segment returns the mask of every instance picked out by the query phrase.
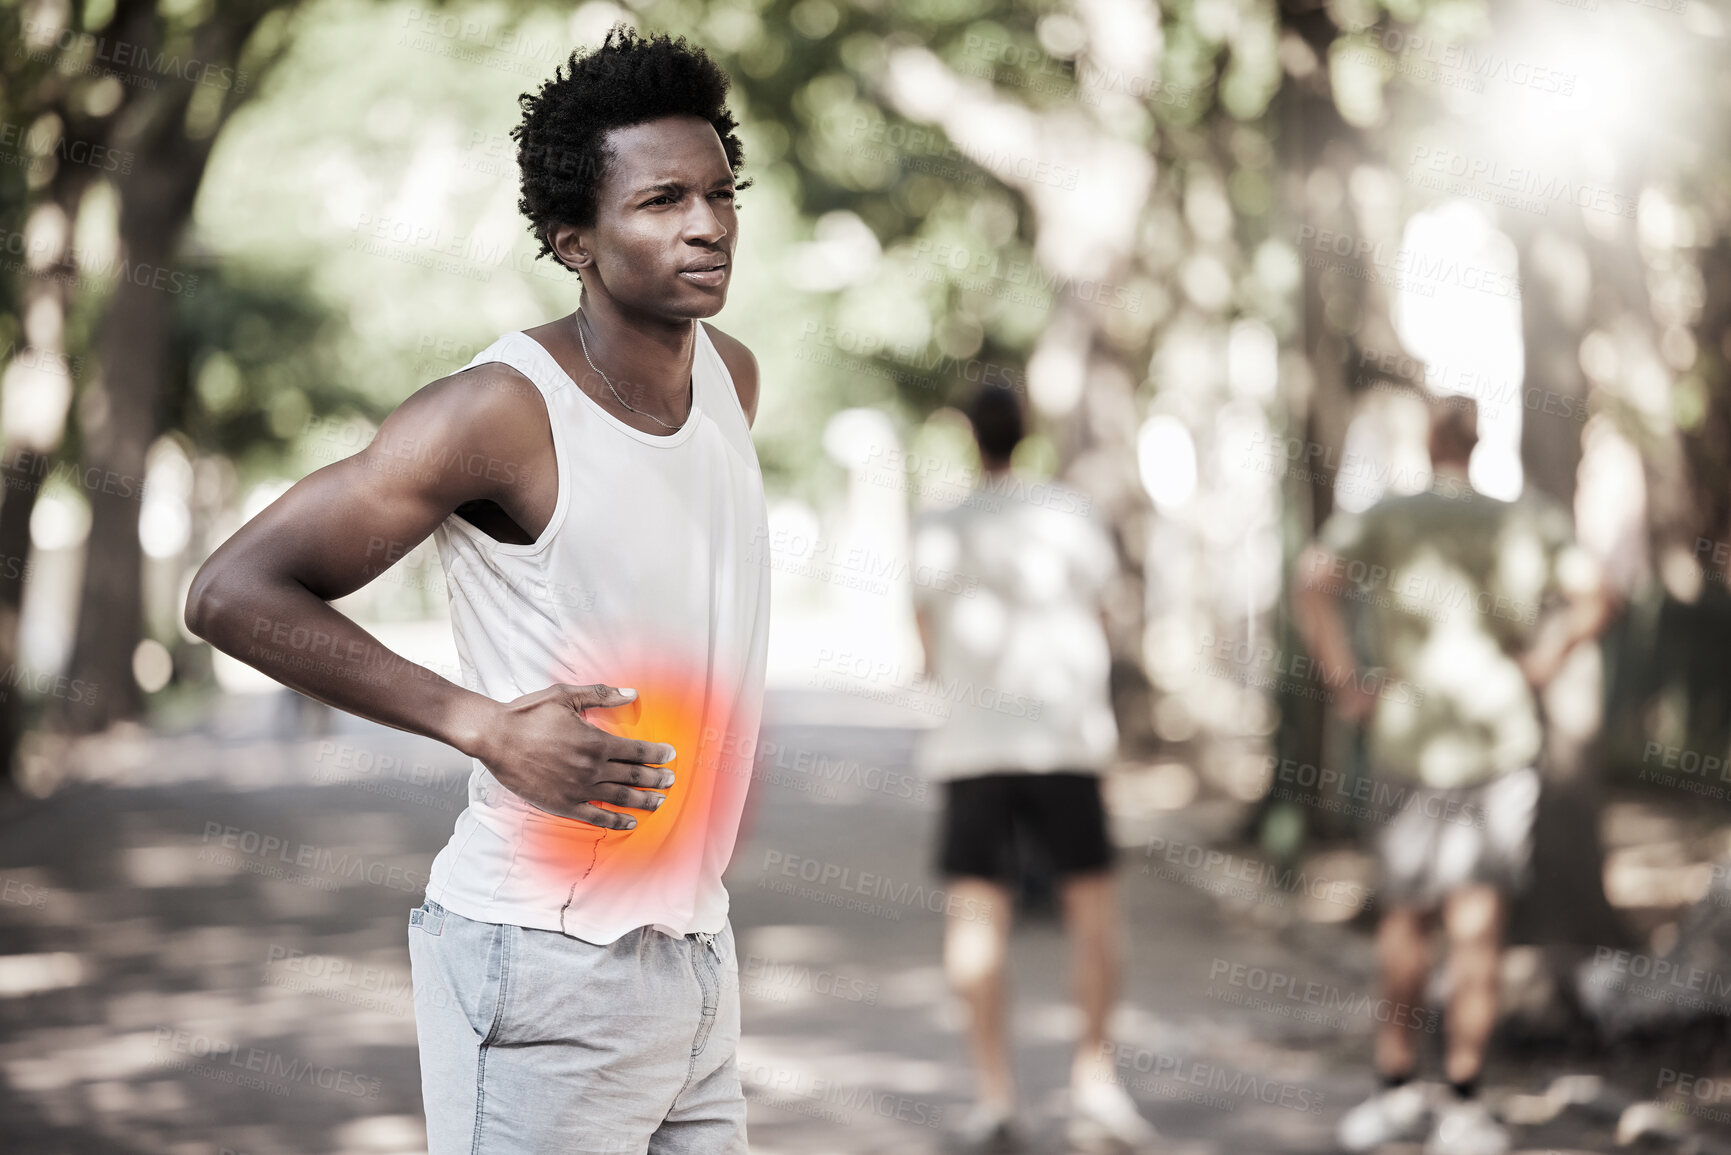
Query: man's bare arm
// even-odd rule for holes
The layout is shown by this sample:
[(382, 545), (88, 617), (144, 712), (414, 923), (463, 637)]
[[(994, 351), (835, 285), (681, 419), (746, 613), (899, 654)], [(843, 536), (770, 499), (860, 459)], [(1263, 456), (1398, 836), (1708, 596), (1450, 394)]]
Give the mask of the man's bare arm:
[(1543, 620), (1530, 648), (1518, 659), (1522, 671), (1530, 684), (1541, 689), (1555, 679), (1567, 658), (1577, 646), (1596, 638), (1603, 632), (1618, 608), (1617, 602), (1601, 582), (1595, 581), (1584, 589), (1566, 591), (1566, 606)]
[(203, 565), (189, 589), (187, 627), (219, 648), (304, 693), (348, 711), (397, 728), (431, 736), (474, 754), (489, 716), (488, 700), (396, 655), (327, 603), (362, 587), (429, 534), (459, 503), (497, 497), (500, 485), (464, 470), (440, 468), (440, 453), (504, 448), (477, 444), (452, 423), (457, 402), (470, 392), (484, 408), (491, 393), (447, 379), (418, 392), (386, 420), (372, 443), (359, 454), (316, 470), (234, 533)]
[(1294, 622), (1309, 652), (1321, 665), (1329, 684), (1336, 694), (1336, 711), (1347, 720), (1363, 719), (1374, 705), (1374, 698), (1359, 687), (1357, 680), (1357, 658), (1335, 596), (1324, 580), (1324, 575), (1334, 572), (1335, 555), (1314, 542), (1302, 551), (1295, 570), (1293, 601)]
[(650, 764), (672, 760), (672, 747), (616, 738), (582, 721), (582, 708), (620, 706), (632, 700), (607, 687), (552, 687), (505, 704), (466, 689), (394, 653), (328, 603), (363, 586), (428, 535), (461, 504), (490, 500), (527, 532), (538, 537), (550, 516), (557, 487), (535, 486), (535, 462), (552, 469), (551, 428), (535, 386), (504, 366), (487, 365), (435, 382), (411, 397), (386, 420), (367, 450), (308, 475), (219, 546), (193, 579), (186, 610), (187, 627), (217, 647), (311, 697), (392, 727), (433, 737), (483, 761), (507, 787), (539, 807), (605, 826), (628, 828), (634, 819), (589, 804), (593, 801), (652, 810), (661, 797), (632, 787), (662, 787), (672, 775)]

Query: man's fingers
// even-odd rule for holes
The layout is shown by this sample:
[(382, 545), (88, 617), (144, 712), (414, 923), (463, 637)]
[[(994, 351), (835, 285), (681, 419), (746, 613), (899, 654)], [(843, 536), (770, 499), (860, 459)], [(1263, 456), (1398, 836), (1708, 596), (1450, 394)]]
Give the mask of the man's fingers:
[(594, 784), (590, 789), (594, 800), (631, 809), (652, 811), (660, 807), (665, 801), (665, 796), (659, 793), (633, 789), (619, 783), (603, 782)]
[(662, 791), (673, 784), (675, 776), (672, 770), (657, 766), (618, 761), (601, 764), (595, 771), (599, 781), (620, 785)]
[(637, 692), (634, 688), (622, 688), (599, 684), (584, 686), (561, 684), (557, 688), (565, 694), (571, 703), (581, 709), (615, 707), (628, 704), (636, 700)]
[(605, 809), (585, 802), (573, 806), (566, 816), (601, 828), (629, 830), (636, 826), (636, 821), (634, 817)]
[(614, 736), (612, 740), (603, 744), (606, 761), (658, 765), (671, 762), (678, 756), (675, 748), (665, 743), (656, 743)]

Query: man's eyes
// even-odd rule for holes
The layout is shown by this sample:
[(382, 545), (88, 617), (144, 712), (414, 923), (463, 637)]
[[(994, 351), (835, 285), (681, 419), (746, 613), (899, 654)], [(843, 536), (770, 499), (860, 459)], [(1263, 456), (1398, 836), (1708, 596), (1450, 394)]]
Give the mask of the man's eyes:
[[(644, 208), (665, 203), (669, 204), (676, 203), (677, 198), (668, 193), (644, 203)], [(722, 197), (728, 200), (734, 200), (736, 196), (735, 190), (734, 189), (719, 190), (709, 195)]]

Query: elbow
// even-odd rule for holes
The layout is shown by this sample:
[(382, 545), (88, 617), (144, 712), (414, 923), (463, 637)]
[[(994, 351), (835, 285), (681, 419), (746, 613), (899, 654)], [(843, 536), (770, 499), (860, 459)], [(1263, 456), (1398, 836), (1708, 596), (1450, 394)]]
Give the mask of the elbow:
[(207, 562), (196, 574), (189, 588), (184, 613), (184, 621), (187, 629), (196, 636), (207, 641), (212, 640), (212, 634), (220, 628), (220, 623), (231, 615), (232, 603), (223, 583), (220, 568), (214, 568)]

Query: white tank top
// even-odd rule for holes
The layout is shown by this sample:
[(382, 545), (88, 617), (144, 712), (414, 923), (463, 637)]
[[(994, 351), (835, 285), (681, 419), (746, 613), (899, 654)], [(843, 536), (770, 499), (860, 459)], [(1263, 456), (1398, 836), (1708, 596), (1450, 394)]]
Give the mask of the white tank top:
[(635, 830), (611, 830), (542, 812), (504, 788), (476, 758), (466, 807), (431, 869), (427, 897), (470, 919), (559, 931), (601, 945), (639, 926), (653, 926), (673, 935), (722, 931), (730, 903), (722, 881), (743, 813), (761, 716), (769, 612), (767, 521), (760, 469), (746, 419), (727, 369), (699, 322), (690, 416), (667, 437), (641, 432), (612, 416), (578, 387), (540, 343), (523, 332), (506, 333), (464, 367), (497, 361), (517, 369), (541, 391), (551, 420), (559, 494), (549, 522), (534, 544), (502, 544), (455, 513), (435, 529), (464, 685), (503, 702), (557, 683), (635, 687), (639, 696), (632, 707), (587, 710), (587, 721), (611, 732), (675, 746), (674, 781), (658, 811), (635, 811)]

